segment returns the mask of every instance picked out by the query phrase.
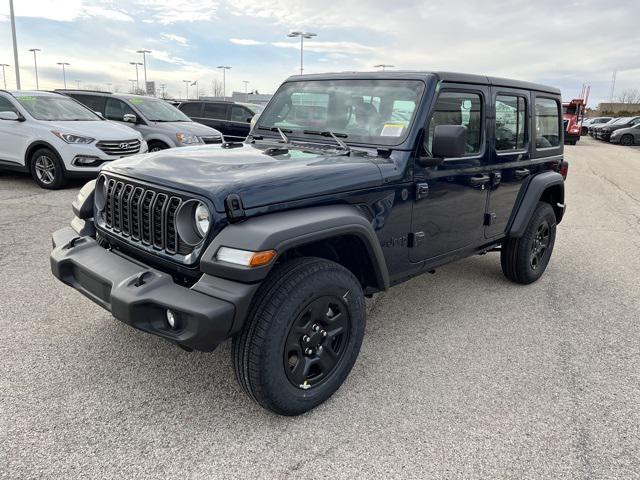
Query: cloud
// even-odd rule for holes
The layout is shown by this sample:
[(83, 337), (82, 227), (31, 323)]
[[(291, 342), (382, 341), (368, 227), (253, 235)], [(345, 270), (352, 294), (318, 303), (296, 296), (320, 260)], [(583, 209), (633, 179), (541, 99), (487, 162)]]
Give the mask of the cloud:
[[(58, 2), (47, 0), (21, 0), (14, 3), (16, 17), (28, 17), (67, 22), (71, 22), (81, 18), (96, 18), (119, 21), (133, 22), (133, 19), (124, 9), (112, 7), (111, 2), (102, 2), (95, 0), (90, 3), (82, 0), (64, 0), (64, 7)], [(0, 20), (4, 20), (8, 19), (9, 13), (8, 1), (0, 3)]]
[(163, 38), (163, 39), (174, 42), (181, 46), (188, 46), (188, 42), (187, 38), (184, 37), (179, 35), (173, 34), (163, 33), (159, 35)]
[(216, 18), (217, 12), (220, 5), (220, 0), (133, 0), (143, 17), (150, 15), (156, 22), (165, 25), (169, 25), (184, 22), (201, 22), (210, 21)]
[(245, 46), (251, 46), (262, 45), (265, 43), (263, 42), (251, 39), (246, 39), (232, 38), (228, 41), (233, 44)]
[[(304, 50), (312, 52), (336, 52), (344, 54), (350, 54), (354, 55), (363, 54), (373, 54), (378, 50), (374, 47), (368, 46), (353, 42), (324, 42), (311, 40), (304, 43)], [(281, 48), (290, 48), (299, 50), (300, 46), (299, 40), (292, 42), (273, 42), (272, 45)]]

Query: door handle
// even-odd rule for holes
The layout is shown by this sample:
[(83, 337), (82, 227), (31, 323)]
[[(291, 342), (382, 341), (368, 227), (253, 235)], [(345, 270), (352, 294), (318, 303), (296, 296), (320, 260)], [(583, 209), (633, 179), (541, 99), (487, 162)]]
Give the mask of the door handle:
[(521, 179), (527, 177), (529, 174), (530, 176), (530, 170), (525, 168), (523, 169), (516, 169), (514, 173), (515, 173), (516, 180), (517, 179)]
[(490, 176), (485, 174), (481, 174), (483, 175), (478, 175), (471, 177), (469, 181), (472, 186), (484, 185), (490, 181)]

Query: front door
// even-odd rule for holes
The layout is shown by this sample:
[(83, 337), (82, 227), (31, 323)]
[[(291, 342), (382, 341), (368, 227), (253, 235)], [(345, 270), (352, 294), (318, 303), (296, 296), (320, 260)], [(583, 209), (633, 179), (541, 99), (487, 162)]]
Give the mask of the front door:
[(415, 167), (416, 194), (412, 217), (412, 235), (413, 247), (409, 249), (411, 261), (435, 260), (439, 257), (482, 243), (484, 216), (490, 179), (485, 170), (488, 153), (487, 142), (488, 134), (485, 121), (489, 96), (489, 87), (452, 84), (445, 83), (440, 91), (436, 104), (426, 127), (424, 150), (430, 154), (434, 129), (438, 125), (462, 125), (467, 129), (466, 156), (447, 159), (440, 165), (431, 167)]

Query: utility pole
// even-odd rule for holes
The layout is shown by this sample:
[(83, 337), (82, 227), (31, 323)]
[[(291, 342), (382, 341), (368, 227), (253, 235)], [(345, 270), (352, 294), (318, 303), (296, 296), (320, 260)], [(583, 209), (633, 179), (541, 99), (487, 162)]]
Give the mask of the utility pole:
[(136, 92), (134, 93), (138, 94), (140, 90), (139, 87), (139, 79), (138, 66), (143, 64), (139, 62), (129, 62), (130, 64), (135, 66), (136, 74)]
[(3, 64), (5, 63), (1, 64), (0, 65), (2, 68), (3, 77), (4, 87), (5, 91), (7, 89), (6, 78), (5, 67), (10, 67), (10, 65), (8, 64)]
[(21, 90), (20, 74), (17, 42), (16, 35), (15, 16), (14, 11), (13, 0), (9, 0), (12, 35), (13, 44), (14, 60), (15, 71), (16, 79), (16, 89)]
[(135, 93), (135, 88), (136, 80), (134, 79), (129, 79), (130, 85), (130, 91), (131, 93)]
[(304, 39), (310, 39), (318, 35), (317, 34), (308, 32), (295, 31), (288, 34), (288, 37), (300, 37), (300, 74), (303, 75), (303, 57), (304, 43)]
[(614, 101), (615, 86), (617, 73), (617, 70), (614, 70), (612, 76), (610, 94), (610, 102), (613, 103)]
[(166, 85), (167, 84), (162, 84), (160, 85), (162, 93), (161, 94), (163, 99), (167, 98), (166, 97), (165, 93)]
[(36, 90), (39, 90), (38, 67), (37, 69), (37, 52), (41, 51), (41, 50), (37, 48), (33, 48), (28, 50), (33, 53), (34, 59), (34, 63), (36, 82)]
[(77, 87), (78, 91), (81, 87), (81, 80), (77, 80), (79, 79), (75, 80)]
[(153, 53), (149, 50), (143, 49), (136, 51), (136, 53), (139, 53), (143, 55), (144, 76), (145, 85), (145, 89), (144, 87), (145, 94), (148, 94), (147, 85), (147, 73), (146, 58), (146, 54), (149, 53)]
[(66, 72), (65, 67), (70, 65), (69, 63), (65, 62), (57, 62), (57, 66), (58, 65), (62, 66), (63, 76), (64, 87), (65, 89), (67, 88), (66, 77)]
[(189, 84), (192, 82), (189, 80), (183, 80), (184, 84), (185, 82), (186, 92), (186, 100), (189, 100)]
[(243, 83), (244, 83), (245, 97), (245, 102), (248, 102), (248, 87), (249, 81), (244, 80)]
[(226, 70), (228, 70), (232, 68), (231, 66), (226, 66), (220, 65), (222, 66), (218, 66), (217, 68), (222, 70), (223, 74), (223, 97), (226, 101)]

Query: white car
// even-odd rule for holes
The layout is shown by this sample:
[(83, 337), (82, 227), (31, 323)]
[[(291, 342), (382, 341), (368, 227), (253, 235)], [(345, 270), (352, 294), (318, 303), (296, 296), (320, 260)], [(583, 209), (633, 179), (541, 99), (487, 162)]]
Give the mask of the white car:
[(104, 163), (130, 155), (148, 152), (148, 147), (140, 133), (127, 126), (108, 121), (75, 100), (61, 94), (38, 91), (10, 91), (0, 90), (0, 168), (30, 172), (37, 184), (43, 188), (54, 189), (62, 187), (68, 177), (95, 177)]

